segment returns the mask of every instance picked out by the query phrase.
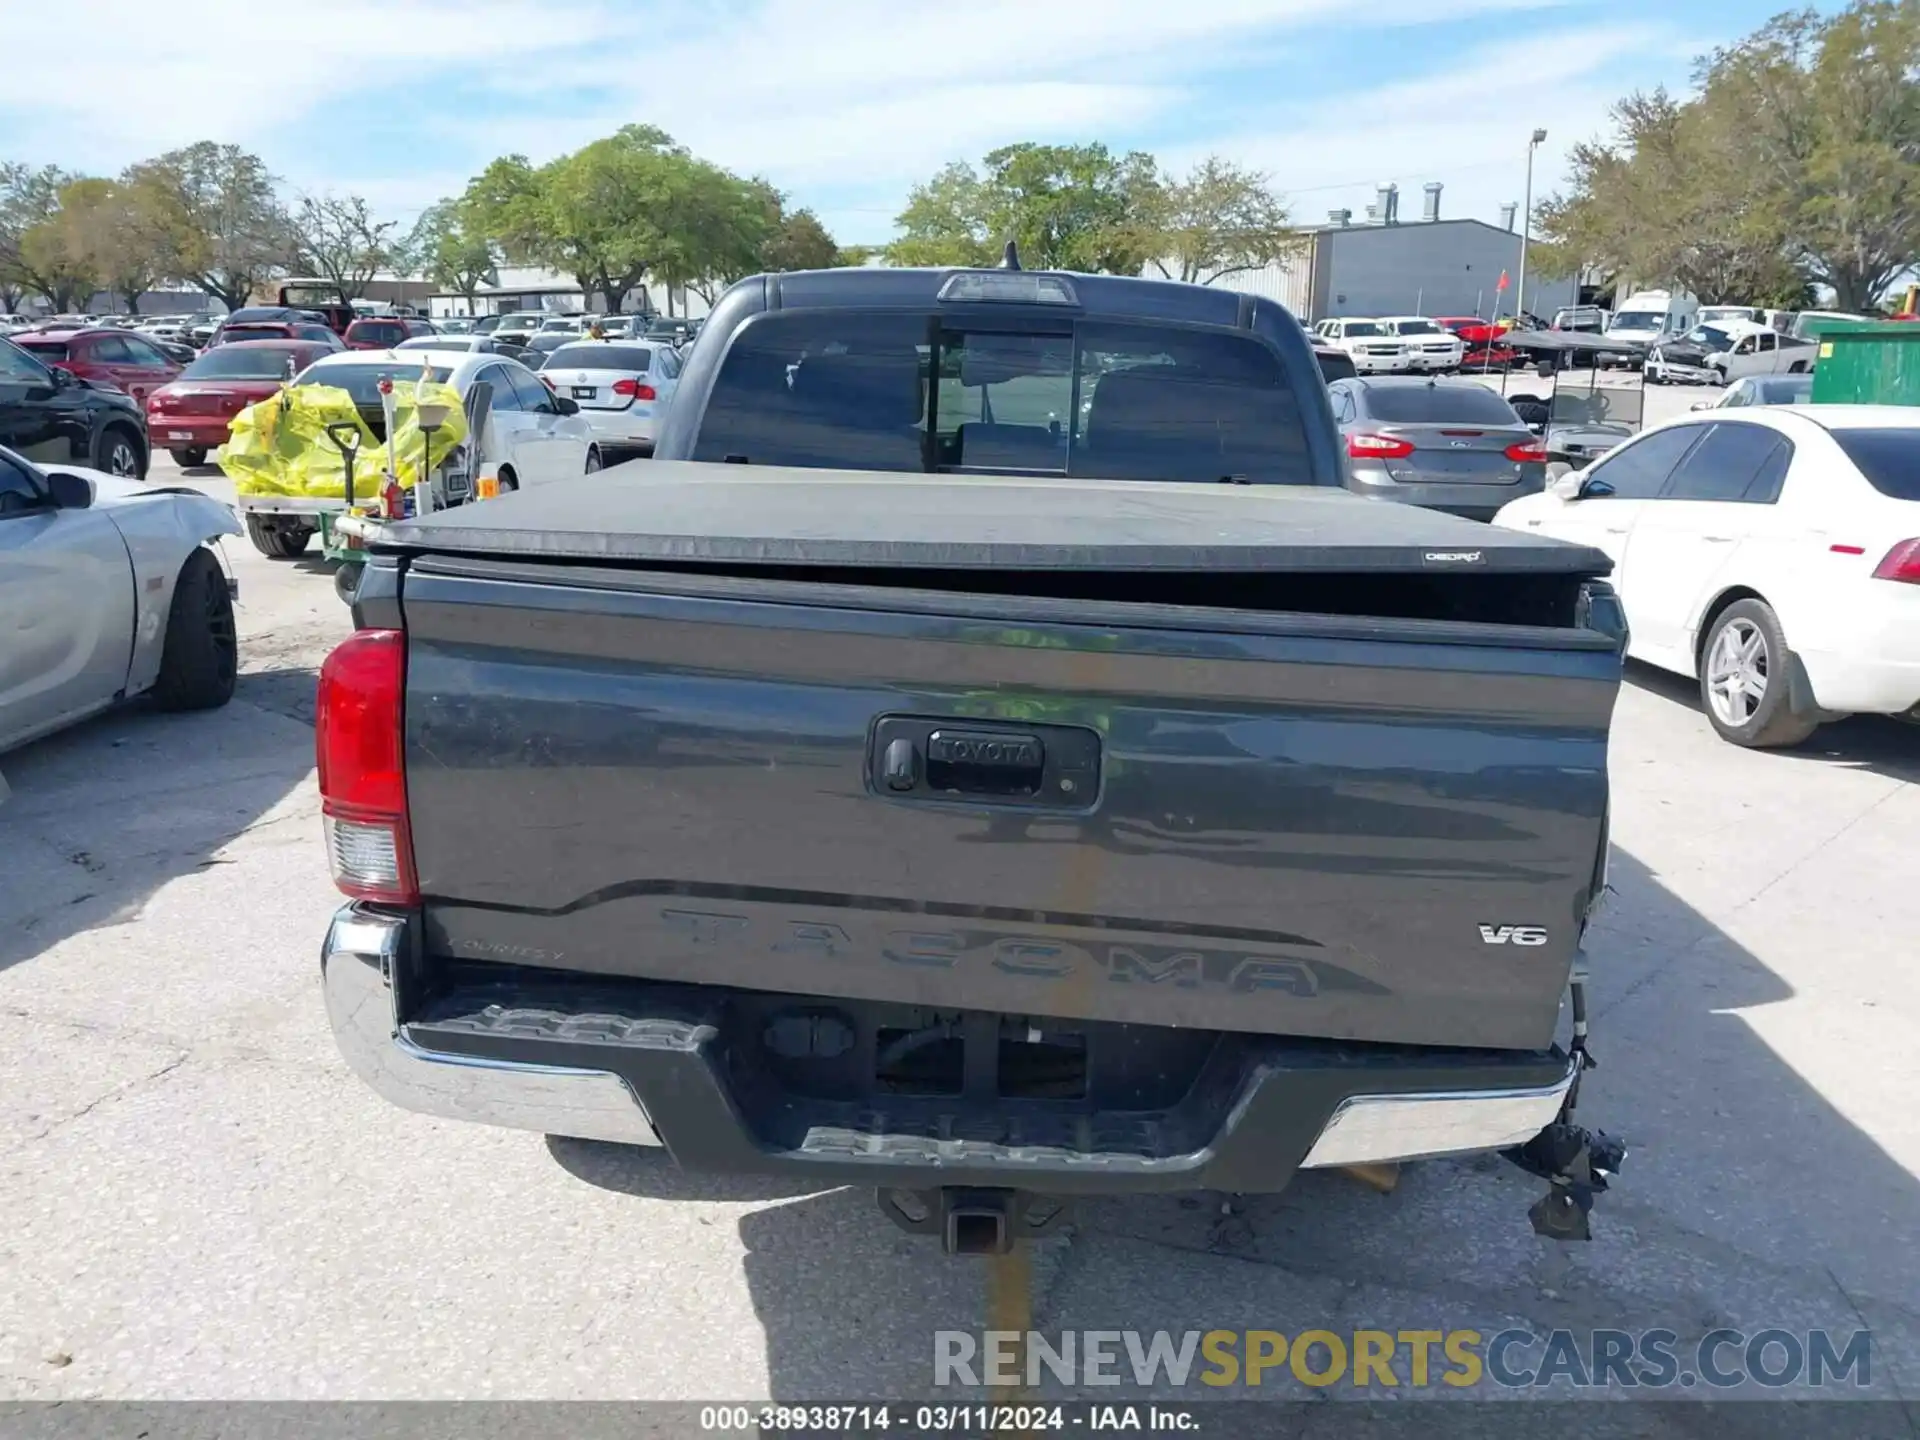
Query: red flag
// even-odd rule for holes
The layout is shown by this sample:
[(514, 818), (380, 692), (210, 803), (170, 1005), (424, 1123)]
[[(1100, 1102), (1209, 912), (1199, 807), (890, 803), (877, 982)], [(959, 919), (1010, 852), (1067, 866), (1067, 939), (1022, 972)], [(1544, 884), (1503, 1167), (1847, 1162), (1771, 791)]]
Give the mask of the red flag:
[(1503, 269), (1496, 284), (1496, 290), (1503, 293), (1509, 286), (1509, 279), (1507, 271)]

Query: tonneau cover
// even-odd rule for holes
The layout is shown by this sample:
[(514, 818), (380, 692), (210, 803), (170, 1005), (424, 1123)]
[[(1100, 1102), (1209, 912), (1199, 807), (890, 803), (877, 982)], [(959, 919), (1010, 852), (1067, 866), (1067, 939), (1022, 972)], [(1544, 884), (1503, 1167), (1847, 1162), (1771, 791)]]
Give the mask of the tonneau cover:
[(1596, 550), (1330, 489), (1019, 477), (901, 474), (643, 461), (389, 526), (372, 547), (379, 552), (677, 565), (883, 567), (920, 569), (1286, 571), (1488, 571), (1605, 575), (1611, 562)]

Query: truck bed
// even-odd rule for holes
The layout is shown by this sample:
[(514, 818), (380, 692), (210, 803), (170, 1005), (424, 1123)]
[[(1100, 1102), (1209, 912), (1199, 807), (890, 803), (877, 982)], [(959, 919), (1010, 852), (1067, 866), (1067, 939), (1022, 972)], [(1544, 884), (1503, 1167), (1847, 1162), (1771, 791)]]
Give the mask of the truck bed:
[(483, 505), (452, 510), (392, 529), (383, 548), (391, 552), (662, 566), (796, 566), (811, 569), (1120, 571), (1196, 575), (1319, 572), (1454, 573), (1487, 571), (1589, 577), (1607, 574), (1611, 563), (1597, 551), (1404, 506), (1367, 501), (1342, 490), (1315, 487), (1169, 484), (969, 475), (935, 476), (642, 461)]
[[(446, 961), (695, 987), (753, 998), (768, 1024), (786, 1001), (897, 1007), (896, 1032), (949, 1010), (1109, 1027), (1239, 1034), (1519, 1051), (1549, 1046), (1570, 962), (1604, 873), (1607, 727), (1620, 675), (1620, 632), (1599, 553), (1335, 492), (1033, 480), (905, 478), (662, 465), (642, 479), (628, 468), (389, 528), (365, 623), (405, 622), (407, 784), (428, 951)], [(911, 786), (893, 789), (895, 754), (910, 755)]]

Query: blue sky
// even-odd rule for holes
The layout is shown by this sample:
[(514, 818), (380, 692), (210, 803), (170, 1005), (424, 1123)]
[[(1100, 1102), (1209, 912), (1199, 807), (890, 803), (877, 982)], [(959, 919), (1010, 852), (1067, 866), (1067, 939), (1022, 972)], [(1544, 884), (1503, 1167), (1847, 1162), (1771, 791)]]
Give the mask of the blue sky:
[(271, 6), (252, 0), (73, 0), (31, 7), (18, 0), (5, 23), (11, 56), (84, 56), (78, 66), (20, 64), (0, 94), (0, 156), (105, 173), (173, 145), (211, 137), (256, 149), (293, 190), (366, 194), (386, 216), (406, 221), (503, 152), (544, 160), (633, 120), (657, 123), (700, 154), (744, 173), (762, 173), (819, 214), (842, 243), (884, 242), (909, 187), (942, 165), (1014, 140), (1086, 141), (1151, 150), (1178, 167), (1213, 152), (1267, 172), (1304, 221), (1367, 203), (1377, 182), (1398, 181), (1404, 213), (1417, 213), (1424, 182), (1444, 182), (1443, 213), (1493, 219), (1501, 202), (1521, 199), (1527, 133), (1537, 124), (1550, 132), (1535, 169), (1536, 196), (1560, 181), (1567, 146), (1605, 130), (1608, 104), (1631, 88), (1685, 87), (1695, 55), (1747, 33), (1784, 6), (1777, 0), (1565, 0), (968, 0), (283, 0)]

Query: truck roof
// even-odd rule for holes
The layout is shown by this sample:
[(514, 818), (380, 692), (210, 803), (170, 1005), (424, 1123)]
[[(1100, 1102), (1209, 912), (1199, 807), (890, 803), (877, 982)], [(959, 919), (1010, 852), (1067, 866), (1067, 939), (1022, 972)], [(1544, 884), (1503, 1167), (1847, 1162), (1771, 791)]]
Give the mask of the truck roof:
[(883, 473), (660, 461), (641, 461), (386, 527), (377, 551), (673, 566), (870, 567), (908, 569), (1467, 572), (1506, 571), (1604, 576), (1611, 564), (1599, 551), (1408, 506), (1378, 503), (1330, 487)]
[(965, 268), (847, 267), (828, 270), (785, 272), (754, 277), (742, 284), (764, 283), (772, 308), (856, 306), (865, 309), (925, 309), (939, 305), (942, 289), (957, 276), (1030, 277), (1063, 282), (1078, 299), (1077, 309), (1102, 315), (1120, 315), (1232, 327), (1243, 325), (1256, 297), (1239, 292), (1166, 280), (1039, 270), (1012, 271)]

